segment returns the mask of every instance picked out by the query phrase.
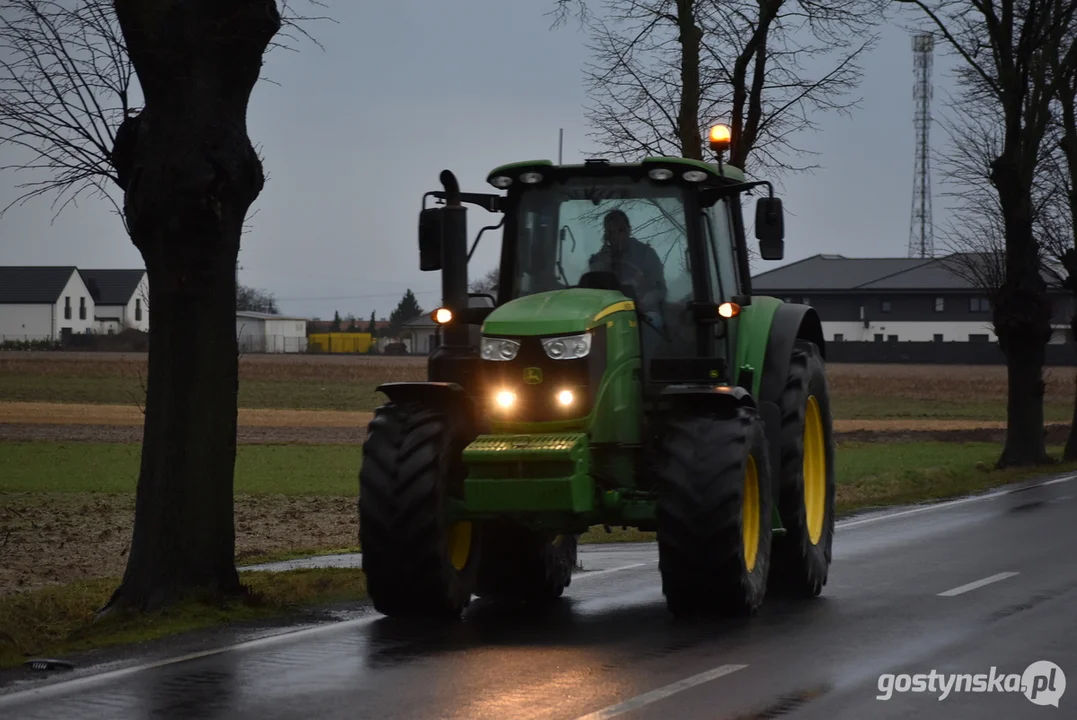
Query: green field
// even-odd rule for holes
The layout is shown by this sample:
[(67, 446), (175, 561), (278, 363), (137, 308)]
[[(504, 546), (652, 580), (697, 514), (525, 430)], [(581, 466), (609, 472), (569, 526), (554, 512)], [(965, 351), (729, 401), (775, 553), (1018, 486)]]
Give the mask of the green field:
[[(867, 506), (947, 496), (978, 490), (1017, 477), (1012, 473), (989, 471), (1000, 450), (992, 443), (923, 443), (846, 443), (837, 452), (838, 499), (840, 512)], [(96, 443), (17, 442), (0, 445), (0, 493), (130, 493), (134, 491), (141, 449), (138, 444)], [(360, 446), (240, 445), (236, 454), (235, 495), (310, 496), (335, 496), (354, 497), (358, 489), (357, 475), (363, 451)]]
[[(138, 476), (141, 445), (133, 443), (85, 443), (15, 442), (0, 444), (0, 492), (43, 493), (134, 493)], [(235, 491), (237, 495), (258, 494), (300, 496), (354, 496), (358, 490), (358, 471), (362, 456), (361, 445), (238, 445), (235, 475)]]

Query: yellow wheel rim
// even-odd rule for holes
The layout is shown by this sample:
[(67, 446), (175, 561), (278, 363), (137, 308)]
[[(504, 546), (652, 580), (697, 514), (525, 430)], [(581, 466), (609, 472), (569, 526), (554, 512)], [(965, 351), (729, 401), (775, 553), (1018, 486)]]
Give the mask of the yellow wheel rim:
[(447, 542), (449, 559), (454, 568), (459, 571), (463, 570), (466, 566), (470, 557), (472, 536), (472, 524), (468, 522), (460, 522), (451, 526), (448, 531)]
[(757, 466), (753, 457), (749, 456), (745, 475), (742, 508), (742, 534), (745, 565), (749, 572), (753, 571), (756, 563), (759, 546), (759, 538), (761, 526), (760, 496)]
[(825, 445), (825, 439), (820, 409), (817, 399), (813, 396), (808, 396), (806, 408), (803, 443), (804, 447), (803, 454), (804, 499), (808, 532), (812, 544), (818, 544), (822, 534), (825, 515), (826, 485), (827, 479)]

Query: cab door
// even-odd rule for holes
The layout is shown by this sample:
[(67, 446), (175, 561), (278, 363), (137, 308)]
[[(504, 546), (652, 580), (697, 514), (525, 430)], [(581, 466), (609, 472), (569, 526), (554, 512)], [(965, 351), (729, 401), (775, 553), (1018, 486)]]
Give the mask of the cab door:
[[(707, 270), (711, 296), (716, 304), (728, 302), (742, 293), (734, 238), (735, 234), (730, 201), (736, 201), (734, 197), (721, 199), (703, 210), (703, 236), (705, 241), (707, 260)], [(727, 380), (735, 376), (737, 370), (734, 366), (736, 355), (735, 341), (740, 317), (734, 317), (714, 326), (715, 338), (714, 349), (717, 356), (725, 358), (730, 376)]]

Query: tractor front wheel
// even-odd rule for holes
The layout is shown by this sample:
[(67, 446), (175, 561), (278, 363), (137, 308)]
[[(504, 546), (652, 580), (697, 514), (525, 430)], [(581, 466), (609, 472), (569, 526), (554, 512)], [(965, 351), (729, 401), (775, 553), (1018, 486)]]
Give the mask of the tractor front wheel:
[(516, 525), (495, 523), (483, 526), (484, 552), (479, 570), (476, 594), (485, 597), (539, 604), (556, 600), (570, 584), (577, 559), (577, 536), (538, 531)]
[(824, 365), (818, 347), (809, 341), (798, 341), (795, 347), (785, 388), (780, 400), (781, 426), (779, 515), (786, 532), (774, 540), (771, 586), (776, 591), (794, 596), (811, 597), (819, 595), (828, 578), (835, 524), (834, 511), (835, 491), (834, 444), (829, 391)]
[(369, 426), (359, 478), (359, 534), (368, 591), (376, 610), (388, 616), (415, 615), (452, 618), (460, 616), (470, 601), (477, 575), (479, 539), (471, 523), (449, 523), (447, 513), (448, 499), (461, 493), (465, 472), (461, 459), (462, 450), (475, 435), (463, 413), (429, 407), (421, 403), (389, 404), (378, 408)]
[(754, 410), (743, 408), (731, 419), (677, 415), (664, 423), (653, 460), (659, 486), (657, 516), (660, 575), (668, 609), (675, 615), (717, 612), (734, 616), (754, 614), (763, 602), (766, 590), (772, 532), (772, 492), (770, 468), (763, 425)]

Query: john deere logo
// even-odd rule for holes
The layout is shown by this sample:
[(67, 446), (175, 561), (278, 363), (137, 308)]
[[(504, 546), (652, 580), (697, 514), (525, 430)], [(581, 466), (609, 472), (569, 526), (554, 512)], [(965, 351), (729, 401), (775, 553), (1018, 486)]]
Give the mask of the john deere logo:
[(529, 367), (524, 369), (523, 374), (523, 378), (525, 383), (532, 385), (540, 384), (543, 380), (542, 369), (535, 367)]

